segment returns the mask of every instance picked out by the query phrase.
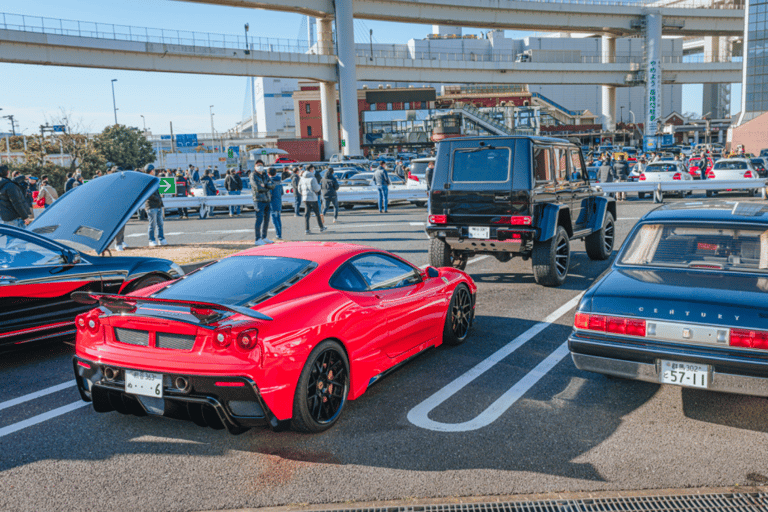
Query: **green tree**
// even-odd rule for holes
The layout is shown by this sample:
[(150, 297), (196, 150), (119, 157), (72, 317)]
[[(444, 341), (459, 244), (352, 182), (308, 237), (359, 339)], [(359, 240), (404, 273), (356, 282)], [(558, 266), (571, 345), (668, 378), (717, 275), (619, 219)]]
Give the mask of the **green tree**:
[(95, 137), (94, 142), (95, 149), (109, 162), (120, 167), (134, 169), (155, 161), (155, 154), (150, 143), (138, 128), (121, 125), (113, 125), (105, 128), (103, 132)]

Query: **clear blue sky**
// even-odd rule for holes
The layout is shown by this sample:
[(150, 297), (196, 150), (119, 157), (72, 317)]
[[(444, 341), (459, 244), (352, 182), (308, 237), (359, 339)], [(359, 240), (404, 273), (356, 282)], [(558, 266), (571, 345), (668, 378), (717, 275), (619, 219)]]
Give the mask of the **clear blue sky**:
[[(37, 132), (39, 125), (56, 118), (62, 108), (71, 113), (74, 120), (81, 120), (87, 131), (99, 131), (105, 126), (113, 123), (111, 80), (116, 78), (115, 88), (118, 122), (142, 128), (141, 114), (145, 116), (147, 127), (156, 133), (168, 133), (170, 121), (176, 133), (210, 132), (209, 105), (213, 105), (214, 122), (217, 132), (229, 129), (243, 117), (247, 79), (239, 77), (161, 73), (0, 63), (0, 74), (3, 78), (0, 88), (0, 107), (3, 115), (14, 114), (21, 131), (28, 134)], [(0, 10), (7, 13), (124, 25), (237, 35), (242, 34), (244, 23), (249, 23), (251, 36), (298, 39), (306, 39), (304, 17), (299, 15), (254, 9), (224, 7), (169, 0), (30, 0), (23, 2), (6, 2)], [(402, 43), (411, 38), (420, 38), (432, 31), (428, 25), (406, 24), (356, 20), (356, 40), (367, 42), (368, 29), (373, 29), (375, 43)], [(683, 111), (701, 112), (701, 86), (684, 86)], [(733, 94), (734, 111), (738, 111), (739, 87), (734, 87)], [(3, 118), (0, 122), (0, 132), (9, 130), (9, 122)], [(466, 29), (464, 33), (480, 33), (475, 29)], [(512, 37), (523, 37), (520, 33), (508, 33)]]

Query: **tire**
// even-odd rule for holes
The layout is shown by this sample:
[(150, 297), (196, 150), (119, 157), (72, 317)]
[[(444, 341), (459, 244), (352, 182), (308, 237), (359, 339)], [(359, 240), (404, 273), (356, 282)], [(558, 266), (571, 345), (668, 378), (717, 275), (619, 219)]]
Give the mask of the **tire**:
[(299, 432), (317, 433), (329, 429), (338, 421), (346, 401), (349, 389), (349, 364), (345, 351), (338, 342), (331, 340), (326, 340), (317, 345), (309, 355), (299, 378), (294, 397), (293, 410), (293, 416), (291, 420), (291, 427)]
[(465, 284), (461, 284), (456, 287), (452, 296), (446, 316), (443, 335), (443, 343), (447, 345), (454, 346), (462, 344), (468, 336), (473, 318), (472, 299), (469, 290)]
[(351, 204), (347, 203), (342, 205), (342, 207), (346, 210), (351, 210), (354, 208), (354, 204)]
[(164, 276), (156, 274), (152, 274), (143, 277), (130, 284), (123, 293), (124, 294), (131, 293), (143, 288), (165, 282), (170, 280)]
[(706, 193), (706, 197), (712, 197), (713, 195), (713, 191), (709, 190), (707, 190)]
[(611, 256), (615, 241), (615, 222), (613, 216), (610, 212), (606, 212), (604, 222), (601, 229), (594, 232), (585, 238), (585, 246), (588, 257), (592, 260), (606, 260)]
[(569, 239), (566, 231), (562, 226), (558, 226), (555, 236), (546, 242), (535, 242), (532, 253), (532, 262), (534, 277), (536, 282), (541, 285), (551, 287), (556, 287), (563, 284), (567, 275), (570, 259), (570, 250)]
[(430, 243), (429, 254), (430, 260), (430, 264), (435, 267), (452, 267), (463, 271), (466, 267), (468, 257), (465, 253), (461, 253), (457, 251), (452, 251), (449, 245), (443, 241), (437, 238), (433, 238)]
[(638, 198), (640, 199), (644, 199), (645, 197), (645, 193), (641, 192), (638, 193)]

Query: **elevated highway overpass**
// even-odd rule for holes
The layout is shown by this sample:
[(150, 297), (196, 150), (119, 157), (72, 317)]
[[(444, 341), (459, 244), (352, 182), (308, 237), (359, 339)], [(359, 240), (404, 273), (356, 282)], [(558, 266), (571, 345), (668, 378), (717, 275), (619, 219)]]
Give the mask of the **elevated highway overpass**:
[[(536, 31), (589, 32), (612, 34), (618, 37), (642, 34), (644, 16), (650, 11), (658, 12), (663, 18), (663, 33), (667, 35), (702, 36), (737, 36), (743, 33), (744, 11), (742, 2), (738, 0), (719, 1), (701, 0), (642, 2), (622, 2), (607, 0), (547, 1), (481, 0), (353, 0), (352, 5), (353, 18), (395, 22), (462, 26), (480, 28)], [(333, 18), (335, 14), (333, 0), (178, 0), (190, 2), (252, 8), (298, 13), (320, 18)]]
[[(142, 41), (143, 35), (137, 34), (132, 41), (74, 35), (53, 34), (0, 29), (0, 61), (31, 64), (240, 76), (272, 76), (330, 82), (336, 81), (336, 56), (286, 51), (251, 50), (247, 55), (242, 48), (213, 47), (202, 44), (174, 44), (170, 42)], [(460, 55), (420, 54), (412, 58), (406, 55), (388, 55), (380, 53), (373, 57), (356, 56), (357, 80), (368, 81), (451, 82), (501, 84), (587, 84), (627, 86), (627, 76), (639, 71), (643, 55), (618, 59), (624, 62), (603, 63), (598, 56), (584, 56), (577, 62), (514, 62), (514, 54), (504, 60), (486, 60)], [(719, 62), (703, 63), (665, 62), (662, 78), (665, 83), (731, 83), (741, 79), (741, 62)]]

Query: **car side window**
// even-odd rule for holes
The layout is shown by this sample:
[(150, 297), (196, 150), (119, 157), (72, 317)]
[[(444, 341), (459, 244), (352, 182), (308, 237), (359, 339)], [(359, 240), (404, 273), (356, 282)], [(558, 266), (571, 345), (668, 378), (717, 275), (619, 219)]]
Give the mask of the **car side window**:
[(552, 181), (553, 177), (551, 166), (551, 148), (534, 147), (534, 174), (537, 184)]
[(571, 161), (571, 181), (579, 181), (586, 180), (586, 176), (584, 174), (584, 166), (579, 151), (575, 150), (572, 150), (569, 152)]
[(418, 283), (421, 279), (418, 273), (410, 266), (392, 257), (382, 254), (371, 254), (353, 260), (351, 264), (363, 277), (371, 289), (385, 289), (403, 287)]
[(555, 148), (554, 151), (555, 159), (555, 163), (556, 177), (558, 183), (564, 183), (569, 181), (569, 176), (568, 153), (565, 148)]
[(62, 254), (39, 245), (10, 235), (0, 234), (0, 269), (15, 267), (43, 266), (64, 264), (65, 260)]
[(361, 292), (367, 290), (368, 286), (367, 284), (358, 271), (349, 263), (345, 263), (333, 276), (330, 282), (330, 286), (336, 289), (346, 291)]

